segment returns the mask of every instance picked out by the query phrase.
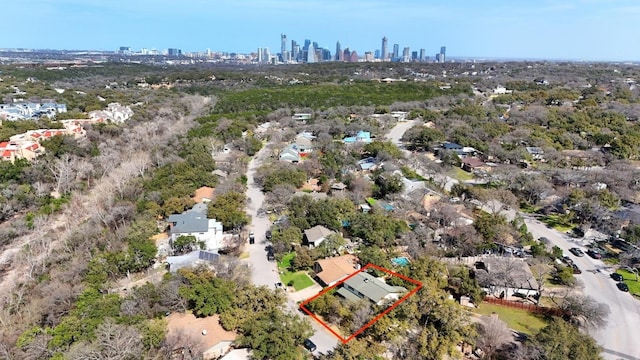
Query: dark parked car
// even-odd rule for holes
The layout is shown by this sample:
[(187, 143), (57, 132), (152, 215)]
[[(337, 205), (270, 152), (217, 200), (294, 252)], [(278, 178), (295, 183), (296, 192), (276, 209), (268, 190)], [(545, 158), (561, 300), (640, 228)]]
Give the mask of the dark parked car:
[(254, 232), (250, 232), (249, 237), (249, 242), (250, 244), (254, 244), (255, 242), (255, 236)]
[(587, 252), (588, 255), (595, 259), (601, 259), (602, 257), (601, 253), (597, 250), (593, 249), (589, 249)]
[(272, 236), (272, 234), (271, 230), (267, 230), (265, 234), (265, 236), (267, 240), (271, 240)]
[(623, 276), (621, 274), (617, 273), (612, 273), (611, 276), (612, 279), (618, 282), (622, 282), (623, 280)]
[(570, 257), (566, 256), (565, 255), (562, 259), (562, 261), (566, 264), (570, 266), (573, 265), (574, 262), (573, 261)]
[(275, 259), (275, 254), (273, 252), (269, 252), (268, 251), (267, 256), (268, 261), (274, 261)]
[(317, 348), (317, 347), (310, 339), (306, 339), (303, 341), (303, 345), (305, 348), (306, 349), (311, 352), (315, 351)]
[(577, 248), (574, 247), (569, 250), (573, 255), (580, 257), (584, 256), (584, 253), (581, 249)]
[(573, 272), (573, 274), (581, 274), (582, 272), (578, 267), (576, 264), (571, 264)]
[(629, 289), (626, 283), (622, 282), (619, 282), (616, 284), (618, 288), (622, 291), (627, 292), (629, 291)]

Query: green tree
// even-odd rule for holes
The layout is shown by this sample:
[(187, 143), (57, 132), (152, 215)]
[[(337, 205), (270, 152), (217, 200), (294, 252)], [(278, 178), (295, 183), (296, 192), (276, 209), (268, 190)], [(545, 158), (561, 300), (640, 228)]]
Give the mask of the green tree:
[(179, 288), (179, 293), (187, 302), (189, 308), (193, 310), (196, 316), (203, 317), (219, 314), (230, 308), (232, 306), (234, 298), (234, 286), (228, 281), (216, 277), (214, 273), (203, 269), (198, 270), (180, 269), (179, 273), (184, 279), (185, 284)]
[(248, 347), (252, 349), (252, 356), (257, 359), (270, 359), (279, 360), (298, 359), (304, 356), (301, 346), (304, 340), (312, 335), (312, 328), (306, 321), (295, 315), (285, 314), (280, 308), (270, 312), (262, 312), (257, 315), (253, 321), (245, 321), (240, 328), (240, 337), (236, 340), (239, 345)]
[(601, 360), (601, 349), (592, 337), (579, 331), (577, 328), (559, 319), (554, 319), (534, 337), (533, 342), (534, 346), (540, 350), (542, 357), (547, 360), (581, 359), (586, 360)]
[(380, 156), (390, 158), (398, 159), (403, 158), (403, 154), (401, 150), (397, 146), (391, 142), (387, 141), (373, 141), (373, 142), (366, 144), (363, 149), (366, 154), (373, 157), (377, 157)]
[(209, 203), (207, 216), (209, 218), (213, 218), (221, 222), (226, 230), (239, 228), (249, 223), (249, 218), (244, 210), (245, 202), (245, 194), (234, 191), (231, 191), (217, 196), (215, 200)]
[(198, 240), (195, 236), (191, 235), (180, 235), (173, 243), (173, 247), (176, 252), (180, 254), (186, 252), (190, 251), (195, 245), (202, 249), (204, 248), (204, 242)]
[(382, 247), (392, 246), (395, 242), (396, 238), (409, 229), (404, 221), (392, 218), (384, 214), (372, 213), (367, 214), (361, 213), (356, 214), (350, 223), (350, 230), (353, 236), (364, 240), (369, 243)]

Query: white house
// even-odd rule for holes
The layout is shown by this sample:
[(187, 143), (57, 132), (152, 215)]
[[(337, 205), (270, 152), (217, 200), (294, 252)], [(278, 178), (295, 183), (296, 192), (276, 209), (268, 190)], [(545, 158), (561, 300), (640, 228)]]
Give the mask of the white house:
[(222, 223), (215, 220), (207, 218), (207, 204), (196, 204), (193, 208), (181, 214), (174, 214), (169, 216), (168, 221), (170, 225), (169, 233), (171, 245), (180, 236), (195, 236), (198, 241), (204, 242), (205, 246), (205, 250), (216, 251), (224, 247), (223, 236), (223, 227)]

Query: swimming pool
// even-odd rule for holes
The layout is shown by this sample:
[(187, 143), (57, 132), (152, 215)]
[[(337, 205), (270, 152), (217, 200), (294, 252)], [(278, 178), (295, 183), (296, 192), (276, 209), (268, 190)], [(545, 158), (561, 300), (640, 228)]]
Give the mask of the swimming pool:
[(391, 259), (392, 263), (398, 266), (405, 266), (409, 265), (410, 262), (408, 258), (406, 257), (399, 257)]

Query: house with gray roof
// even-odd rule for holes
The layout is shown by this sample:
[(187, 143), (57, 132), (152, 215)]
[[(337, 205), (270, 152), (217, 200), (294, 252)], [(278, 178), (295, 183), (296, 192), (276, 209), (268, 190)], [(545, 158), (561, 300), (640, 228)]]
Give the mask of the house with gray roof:
[(281, 161), (285, 161), (293, 163), (295, 163), (299, 162), (301, 158), (299, 152), (299, 150), (296, 144), (290, 144), (283, 148), (279, 154), (279, 160)]
[(191, 209), (181, 214), (176, 214), (170, 215), (168, 219), (170, 241), (171, 245), (179, 236), (195, 236), (198, 241), (205, 244), (205, 250), (216, 251), (224, 247), (223, 240), (223, 227), (222, 223), (215, 220), (207, 218), (207, 204), (197, 204)]
[(329, 229), (321, 225), (318, 225), (304, 231), (303, 239), (305, 244), (309, 245), (311, 247), (316, 247), (320, 245), (328, 236), (335, 233)]
[(344, 298), (351, 301), (358, 301), (361, 299), (366, 299), (377, 305), (381, 305), (386, 302), (392, 302), (398, 300), (400, 296), (408, 291), (406, 288), (399, 286), (392, 286), (387, 284), (383, 279), (377, 278), (370, 274), (365, 272), (360, 272), (346, 280), (341, 288), (337, 290), (337, 293)]

